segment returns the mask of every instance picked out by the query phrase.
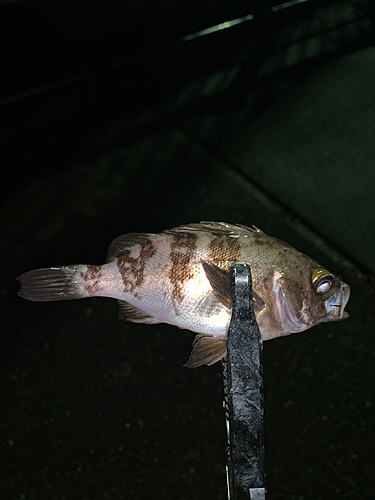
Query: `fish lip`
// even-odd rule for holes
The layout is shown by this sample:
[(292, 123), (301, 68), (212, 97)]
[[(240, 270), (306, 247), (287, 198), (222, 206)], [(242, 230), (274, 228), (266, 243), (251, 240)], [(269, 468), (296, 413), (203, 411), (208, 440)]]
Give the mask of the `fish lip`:
[(326, 300), (324, 304), (326, 309), (328, 321), (337, 320), (343, 320), (349, 317), (349, 314), (345, 310), (345, 308), (350, 296), (350, 287), (345, 283), (343, 283), (340, 288), (340, 290), (337, 294), (333, 295)]
[(348, 285), (344, 283), (341, 287), (341, 302), (340, 317), (344, 319), (350, 315), (344, 310), (349, 299), (351, 291), (349, 285)]

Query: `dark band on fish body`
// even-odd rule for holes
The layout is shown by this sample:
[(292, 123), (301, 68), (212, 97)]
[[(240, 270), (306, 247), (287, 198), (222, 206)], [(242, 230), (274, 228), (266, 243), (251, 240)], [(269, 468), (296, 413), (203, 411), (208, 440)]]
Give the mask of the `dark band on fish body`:
[(241, 261), (241, 243), (239, 238), (229, 236), (225, 235), (220, 235), (218, 236), (214, 236), (209, 245), (210, 260), (214, 262), (234, 262)]
[(117, 264), (124, 286), (124, 292), (127, 293), (132, 292), (143, 284), (145, 277), (145, 267), (148, 260), (154, 256), (157, 251), (151, 240), (141, 244), (140, 253), (138, 257), (131, 257), (131, 250), (126, 250), (118, 257)]
[(89, 265), (86, 272), (80, 272), (81, 278), (86, 282), (85, 287), (86, 291), (91, 295), (95, 295), (98, 291), (100, 286), (100, 281), (102, 274), (101, 270), (101, 266)]
[(185, 283), (194, 277), (190, 264), (194, 257), (197, 246), (197, 234), (187, 232), (185, 233), (178, 233), (174, 234), (171, 243), (170, 259), (173, 264), (169, 273), (169, 278), (173, 288), (172, 295), (172, 299), (176, 315), (179, 314), (177, 306), (179, 304), (183, 301), (184, 297), (183, 288)]

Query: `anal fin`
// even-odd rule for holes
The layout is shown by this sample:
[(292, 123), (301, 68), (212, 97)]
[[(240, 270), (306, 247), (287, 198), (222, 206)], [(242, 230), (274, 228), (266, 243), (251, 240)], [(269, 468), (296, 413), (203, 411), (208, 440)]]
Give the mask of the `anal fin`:
[(226, 338), (219, 338), (204, 334), (197, 334), (192, 345), (192, 350), (188, 360), (184, 366), (190, 368), (195, 368), (204, 365), (210, 366), (223, 358), (226, 354)]
[(156, 324), (161, 322), (158, 319), (144, 312), (130, 304), (125, 301), (118, 300), (119, 308), (119, 317), (121, 320), (135, 322), (133, 323)]

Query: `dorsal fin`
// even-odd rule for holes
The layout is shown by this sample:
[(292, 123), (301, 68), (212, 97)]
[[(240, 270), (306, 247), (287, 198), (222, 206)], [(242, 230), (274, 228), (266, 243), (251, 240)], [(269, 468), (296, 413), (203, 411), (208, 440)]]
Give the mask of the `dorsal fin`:
[(125, 301), (118, 300), (119, 308), (119, 317), (121, 320), (135, 322), (133, 323), (156, 324), (161, 322), (158, 319), (144, 312), (130, 304)]
[(219, 338), (204, 334), (197, 334), (192, 345), (192, 350), (188, 360), (184, 366), (190, 368), (195, 368), (204, 365), (210, 366), (223, 358), (226, 354), (226, 338)]
[(111, 261), (130, 250), (133, 246), (138, 245), (144, 245), (151, 241), (155, 236), (155, 234), (149, 233), (129, 233), (120, 236), (114, 239), (111, 243), (108, 249), (107, 254), (107, 262)]
[(187, 232), (209, 232), (213, 234), (220, 235), (235, 235), (242, 236), (250, 234), (252, 237), (256, 236), (265, 235), (265, 233), (256, 226), (249, 227), (242, 224), (233, 224), (222, 222), (206, 221), (202, 221), (199, 223), (191, 223), (184, 225), (179, 226), (169, 230), (163, 231), (163, 234), (173, 234)]

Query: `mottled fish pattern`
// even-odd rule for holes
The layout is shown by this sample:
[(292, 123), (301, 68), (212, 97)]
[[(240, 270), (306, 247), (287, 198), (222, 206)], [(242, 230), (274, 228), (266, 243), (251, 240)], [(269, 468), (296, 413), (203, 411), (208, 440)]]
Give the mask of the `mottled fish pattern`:
[(344, 310), (350, 294), (349, 286), (311, 259), (284, 242), (269, 236), (256, 227), (213, 222), (201, 222), (178, 227), (158, 234), (144, 233), (131, 233), (116, 238), (110, 245), (107, 255), (107, 263), (103, 265), (74, 265), (34, 270), (20, 276), (21, 288), (19, 294), (26, 299), (37, 301), (63, 300), (97, 296), (112, 297), (119, 301), (121, 319), (146, 324), (168, 323), (197, 333), (191, 354), (186, 366), (195, 367), (204, 364), (212, 365), (226, 354), (226, 336), (231, 314), (231, 296), (229, 270), (233, 263), (248, 263), (251, 267), (253, 282), (254, 308), (263, 340), (305, 330), (321, 322), (343, 319), (348, 315)]

